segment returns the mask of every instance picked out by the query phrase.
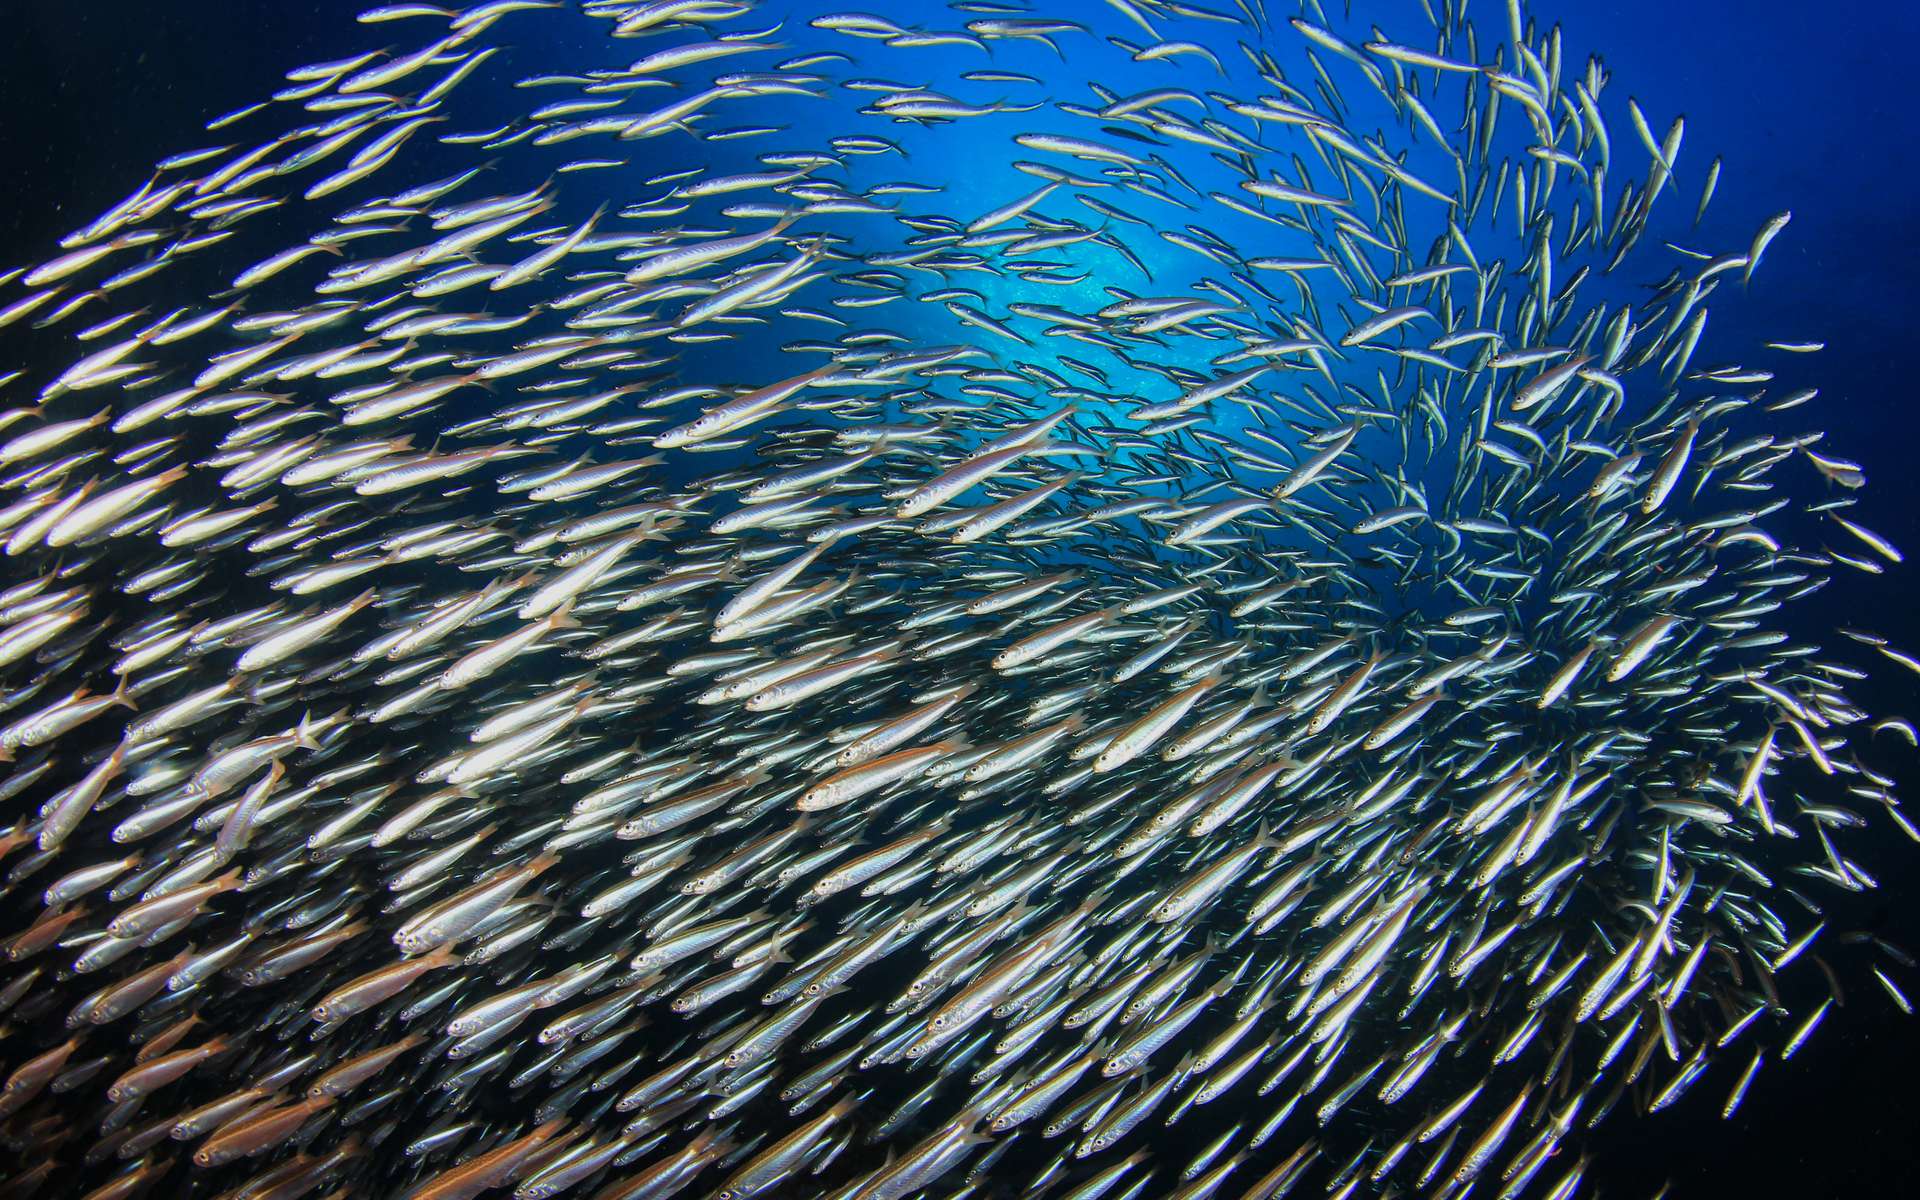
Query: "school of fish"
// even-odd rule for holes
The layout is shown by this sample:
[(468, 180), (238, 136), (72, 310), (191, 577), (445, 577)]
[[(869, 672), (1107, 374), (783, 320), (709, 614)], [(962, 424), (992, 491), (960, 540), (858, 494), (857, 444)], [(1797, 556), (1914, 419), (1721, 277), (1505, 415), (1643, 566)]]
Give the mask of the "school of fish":
[(1861, 681), (1910, 686), (1920, 661), (1862, 629), (1817, 642), (1794, 606), (1842, 571), (1881, 575), (1902, 557), (1855, 509), (1865, 472), (1802, 427), (1816, 392), (1774, 381), (1812, 342), (1722, 348), (1706, 335), (1709, 295), (1746, 287), (1789, 213), (1730, 248), (1691, 245), (1720, 175), (1518, 3), (1394, 5), (1388, 31), (1307, 0), (891, 3), (858, 13), (803, 0), (494, 0), (464, 9), (400, 2), (357, 14), (381, 49), (302, 67), (85, 226), (0, 277), (0, 340), (17, 348), (0, 394), (0, 951), (0, 1127), (9, 1196), (466, 1197), (1219, 1197), (1584, 1195), (1586, 1130), (1685, 1102), (1733, 1112), (1762, 1068), (1805, 1046), (1854, 975), (1902, 1010), (1912, 959), (1879, 937), (1826, 928), (1829, 899), (1877, 885), (1849, 844), (1912, 827), (1892, 789), (1913, 726), (1862, 709)]

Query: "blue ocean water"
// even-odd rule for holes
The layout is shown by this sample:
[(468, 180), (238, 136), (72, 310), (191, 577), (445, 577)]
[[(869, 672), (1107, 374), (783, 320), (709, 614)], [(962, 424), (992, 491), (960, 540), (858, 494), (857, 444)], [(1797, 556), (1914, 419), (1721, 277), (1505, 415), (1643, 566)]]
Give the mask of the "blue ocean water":
[[(1735, 348), (1774, 338), (1825, 342), (1829, 352), (1781, 367), (1780, 390), (1819, 385), (1836, 440), (1867, 467), (1895, 538), (1911, 530), (1920, 484), (1901, 466), (1911, 428), (1902, 392), (1903, 302), (1920, 263), (1913, 241), (1920, 134), (1902, 115), (1898, 51), (1920, 27), (1920, 9), (1901, 4), (1804, 5), (1778, 0), (1607, 0), (1531, 7), (1535, 22), (1562, 28), (1570, 59), (1598, 53), (1613, 77), (1606, 100), (1624, 158), (1640, 154), (1620, 108), (1631, 95), (1657, 124), (1684, 115), (1688, 126), (1673, 213), (1690, 209), (1712, 156), (1724, 163), (1715, 199), (1698, 231), (1678, 225), (1676, 240), (1717, 248), (1743, 245), (1766, 216), (1790, 208), (1794, 222), (1769, 253), (1766, 276), (1732, 303), (1720, 296), (1705, 345)], [(286, 65), (358, 53), (380, 37), (352, 21), (361, 4), (240, 0), (215, 6), (184, 3), (162, 9), (118, 1), (80, 7), (26, 5), (9, 40), (8, 119), (0, 128), (0, 146), (22, 182), (17, 201), (0, 214), (0, 233), (11, 246), (44, 244), (124, 193), (159, 150), (208, 144), (202, 122), (283, 85)], [(958, 209), (998, 202), (1027, 177), (1009, 172), (1005, 130), (995, 123), (962, 121), (939, 130), (937, 155)], [(577, 63), (597, 32), (576, 22), (572, 36), (516, 45), (499, 70), (530, 73)], [(700, 146), (672, 138), (648, 142), (648, 168), (659, 173), (732, 150), (741, 162), (769, 146), (758, 140)], [(971, 51), (935, 50), (926, 61), (933, 68), (1000, 66), (1046, 75), (1053, 54), (1041, 47), (1018, 46), (986, 59)], [(1101, 0), (1061, 0), (1034, 10), (1121, 38), (1137, 32)], [(1192, 83), (1165, 64), (1140, 64), (1137, 78), (1107, 81), (1118, 92)], [(1381, 4), (1376, 24), (1387, 29), (1423, 20), (1417, 0)], [(903, 21), (938, 19), (945, 6), (914, 0), (875, 7)], [(1504, 25), (1502, 5), (1472, 7), (1487, 30)], [(885, 159), (855, 164), (868, 177), (887, 178)], [(1169, 249), (1163, 262), (1192, 273), (1191, 257)], [(806, 106), (769, 105), (767, 111), (804, 120)], [(1373, 18), (1365, 5), (1347, 4), (1356, 22)], [(929, 166), (917, 161), (899, 175), (918, 178)], [(760, 6), (772, 20), (788, 6), (776, 2)], [(1236, 58), (1231, 37), (1222, 37), (1219, 52)]]
[[(1826, 351), (1786, 365), (1775, 387), (1819, 386), (1813, 409), (1834, 450), (1863, 464), (1874, 525), (1901, 543), (1920, 546), (1920, 476), (1909, 463), (1919, 422), (1910, 417), (1906, 363), (1920, 224), (1920, 135), (1910, 118), (1904, 76), (1920, 13), (1904, 4), (1815, 5), (1725, 0), (1551, 4), (1532, 7), (1537, 21), (1559, 23), (1577, 62), (1592, 50), (1613, 74), (1610, 116), (1631, 94), (1658, 123), (1684, 113), (1688, 126), (1675, 211), (1690, 211), (1710, 157), (1725, 162), (1717, 196), (1697, 231), (1680, 221), (1673, 239), (1715, 250), (1743, 247), (1768, 215), (1791, 208), (1794, 219), (1745, 295), (1717, 298), (1702, 358), (1718, 363), (1766, 339), (1825, 342)], [(155, 157), (210, 142), (203, 121), (273, 90), (287, 66), (355, 53), (380, 39), (350, 20), (360, 5), (249, 0), (157, 6), (118, 1), (81, 7), (34, 4), (15, 11), (0, 70), (0, 149), (17, 183), (0, 221), (7, 261), (20, 261), (131, 189)], [(1690, 1195), (1881, 1195), (1920, 1165), (1908, 1135), (1920, 1113), (1907, 1085), (1920, 1065), (1920, 1034), (1884, 1015), (1880, 996), (1863, 994), (1837, 1035), (1759, 1088), (1738, 1119), (1723, 1125), (1705, 1105), (1682, 1109), (1655, 1123), (1616, 1122), (1600, 1134), (1604, 1194), (1647, 1195), (1668, 1176)], [(991, 207), (1013, 188), (1004, 129), (962, 122), (919, 140), (909, 165), (878, 158), (859, 164), (863, 179), (943, 178), (956, 211)], [(1920, 640), (1912, 585), (1897, 574), (1869, 590), (1843, 580), (1802, 614), (1805, 621), (1867, 625), (1911, 646)], [(1901, 878), (1912, 873), (1908, 847), (1893, 845), (1875, 863), (1891, 886), (1877, 921), (1909, 936), (1920, 924)], [(587, 47), (582, 43), (520, 44), (505, 69), (520, 75), (568, 68)], [(718, 150), (673, 139), (646, 143), (651, 173), (706, 161)], [(1105, 3), (1060, 0), (1038, 12), (1128, 36)], [(1001, 50), (994, 65), (1046, 75), (1058, 62), (1044, 46)], [(1102, 81), (1120, 93), (1170, 84), (1170, 74), (1143, 63), (1137, 78)], [(1378, 20), (1388, 30), (1421, 20), (1415, 0), (1391, 0)], [(1190, 258), (1170, 251), (1157, 266), (1161, 283), (1197, 272)], [(897, 19), (942, 15), (942, 5), (874, 2)], [(1121, 262), (1103, 258), (1081, 301), (1110, 276), (1137, 288)], [(763, 104), (767, 121), (806, 120), (804, 108)], [(1913, 712), (1911, 697), (1888, 695), (1881, 711)], [(1615, 138), (1637, 154), (1624, 120), (1614, 120)], [(1484, 4), (1480, 21), (1497, 27), (1501, 6)], [(752, 141), (735, 144), (742, 163), (763, 147)], [(997, 311), (993, 282), (980, 291)]]

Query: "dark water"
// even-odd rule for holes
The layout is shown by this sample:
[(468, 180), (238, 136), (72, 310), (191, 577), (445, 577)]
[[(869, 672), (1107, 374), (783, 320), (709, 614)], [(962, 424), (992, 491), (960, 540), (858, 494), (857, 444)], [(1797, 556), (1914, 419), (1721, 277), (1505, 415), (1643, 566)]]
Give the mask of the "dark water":
[[(1726, 166), (1699, 243), (1740, 246), (1765, 216), (1788, 207), (1795, 215), (1753, 288), (1736, 302), (1717, 301), (1708, 346), (1738, 347), (1766, 339), (1825, 341), (1827, 350), (1781, 376), (1780, 389), (1818, 383), (1818, 419), (1832, 448), (1866, 467), (1871, 524), (1910, 550), (1920, 546), (1920, 471), (1912, 462), (1920, 425), (1912, 380), (1914, 291), (1920, 284), (1920, 133), (1912, 119), (1909, 65), (1920, 36), (1920, 6), (1889, 3), (1788, 4), (1777, 0), (1539, 0), (1534, 17), (1563, 25), (1569, 46), (1602, 54), (1622, 91), (1653, 113), (1687, 116), (1688, 189), (1698, 188), (1700, 162), (1718, 153)], [(213, 141), (202, 122), (274, 90), (288, 67), (380, 46), (387, 35), (351, 22), (360, 5), (263, 0), (73, 3), (33, 0), (8, 6), (0, 42), (0, 154), (9, 187), (0, 208), (0, 264), (35, 260), (56, 239), (135, 187), (154, 158)], [(1599, 1155), (1587, 1194), (1644, 1197), (1671, 1179), (1676, 1196), (1837, 1197), (1910, 1195), (1920, 1174), (1920, 1024), (1901, 1018), (1865, 976), (1851, 980), (1846, 1005), (1790, 1064), (1769, 1064), (1735, 1120), (1720, 1121), (1718, 1083), (1651, 1121), (1620, 1114), (1591, 1139)], [(1853, 848), (1886, 887), (1834, 913), (1837, 926), (1873, 929), (1910, 946), (1920, 944), (1920, 851), (1879, 824), (1878, 845)], [(1865, 625), (1908, 647), (1920, 645), (1920, 615), (1911, 564), (1868, 586), (1843, 577), (1796, 616), (1818, 634), (1837, 624)], [(520, 75), (568, 68), (570, 46), (519, 44), (509, 68)], [(1920, 716), (1920, 703), (1887, 676), (1862, 691), (1871, 712)], [(1040, 14), (1110, 22), (1105, 5), (1060, 0)], [(972, 134), (962, 124), (947, 161), (962, 196)], [(1412, 0), (1384, 0), (1381, 24), (1389, 29), (1422, 21)], [(873, 1), (872, 9), (901, 17), (939, 6)], [(1166, 1145), (1162, 1157), (1177, 1162), (1199, 1146)], [(927, 179), (939, 169), (919, 161), (912, 175)], [(1485, 5), (1480, 20), (1498, 22), (1499, 6)], [(1902, 775), (1909, 793), (1920, 773)]]

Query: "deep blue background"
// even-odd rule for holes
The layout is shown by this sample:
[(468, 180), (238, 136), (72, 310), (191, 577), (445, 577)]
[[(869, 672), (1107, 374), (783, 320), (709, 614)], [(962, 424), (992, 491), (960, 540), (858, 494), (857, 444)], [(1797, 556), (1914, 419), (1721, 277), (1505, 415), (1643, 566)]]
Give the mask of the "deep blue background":
[[(1714, 335), (1733, 347), (1770, 339), (1823, 340), (1829, 348), (1804, 366), (1822, 397), (1799, 414), (1830, 433), (1826, 448), (1864, 464), (1871, 482), (1858, 513), (1873, 526), (1920, 553), (1920, 471), (1914, 463), (1914, 289), (1920, 282), (1920, 134), (1913, 108), (1913, 48), (1920, 45), (1920, 3), (1851, 0), (1535, 0), (1535, 19), (1562, 24), (1573, 70), (1597, 50), (1613, 73), (1612, 103), (1632, 94), (1661, 129), (1673, 113), (1687, 116), (1679, 205), (1692, 209), (1706, 161), (1721, 154), (1725, 171), (1700, 243), (1716, 250), (1741, 246), (1763, 219), (1785, 207), (1795, 214), (1744, 301), (1715, 305)], [(320, 0), (18, 0), (7, 4), (0, 41), (0, 157), (7, 191), (0, 203), (0, 264), (23, 262), (137, 185), (155, 158), (210, 142), (203, 121), (275, 90), (287, 68), (417, 36), (351, 22), (362, 4)], [(1718, 1083), (1653, 1122), (1617, 1116), (1598, 1139), (1602, 1158), (1589, 1177), (1605, 1196), (1649, 1197), (1670, 1177), (1679, 1196), (1812, 1197), (1912, 1196), (1920, 1179), (1920, 1023), (1900, 1020), (1869, 980), (1853, 979), (1848, 1005), (1791, 1065), (1768, 1065), (1737, 1121), (1720, 1122)], [(1912, 563), (1865, 588), (1841, 579), (1821, 601), (1823, 621), (1867, 624), (1911, 648), (1920, 644)], [(1868, 917), (1891, 935), (1916, 940), (1920, 851), (1881, 825), (1885, 848), (1867, 858), (1888, 888)], [(1116, 18), (1100, 0), (1051, 0), (1038, 10), (1102, 25)], [(1418, 0), (1381, 0), (1379, 22), (1387, 30), (1419, 27)], [(1503, 4), (1473, 4), (1483, 39), (1504, 26)], [(871, 0), (865, 7), (908, 18), (924, 0)], [(1880, 697), (1882, 709), (1920, 715), (1911, 690)], [(513, 59), (516, 72), (548, 67), (523, 48)], [(1630, 127), (1615, 125), (1615, 145), (1638, 154)]]

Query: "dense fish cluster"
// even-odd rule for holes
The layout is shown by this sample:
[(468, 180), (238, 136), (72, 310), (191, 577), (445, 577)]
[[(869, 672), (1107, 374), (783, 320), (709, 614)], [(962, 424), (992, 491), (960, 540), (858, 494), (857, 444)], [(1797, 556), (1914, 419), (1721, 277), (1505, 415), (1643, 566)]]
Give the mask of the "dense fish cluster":
[(869, 14), (773, 0), (495, 0), (462, 10), (404, 2), (359, 14), (383, 49), (290, 71), (277, 96), (210, 122), (218, 143), (166, 159), (134, 193), (0, 281), (0, 334), (24, 351), (0, 416), (0, 785), (1, 1135), (15, 1195), (293, 1197), (1021, 1197), (1574, 1196), (1584, 1132), (1610, 1113), (1738, 1104), (1761, 1067), (1805, 1045), (1853, 976), (1904, 1009), (1902, 951), (1825, 925), (1828, 896), (1875, 886), (1847, 844), (1909, 825), (1887, 774), (1915, 733), (1849, 696), (1869, 673), (1920, 663), (1864, 631), (1814, 644), (1793, 606), (1841, 569), (1878, 573), (1901, 555), (1852, 511), (1863, 472), (1796, 423), (1815, 394), (1774, 384), (1792, 340), (1702, 361), (1710, 295), (1754, 277), (1787, 213), (1732, 248), (1688, 244), (1720, 172), (1682, 167), (1683, 123), (1654, 120), (1510, 0), (1471, 20), (1450, 0), (1393, 7), (1391, 31), (1276, 0), (1107, 0), (1063, 14), (995, 0), (889, 4)]

